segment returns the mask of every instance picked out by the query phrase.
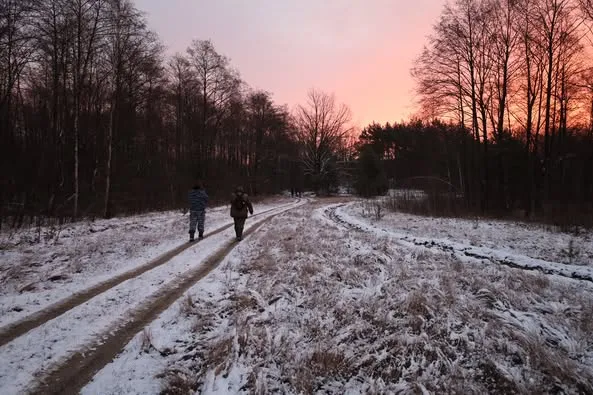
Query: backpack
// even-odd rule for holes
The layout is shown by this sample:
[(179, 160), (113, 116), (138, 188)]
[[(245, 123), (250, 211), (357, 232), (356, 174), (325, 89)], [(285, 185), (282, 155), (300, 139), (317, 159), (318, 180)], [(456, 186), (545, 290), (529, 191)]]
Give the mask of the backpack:
[(246, 205), (246, 203), (243, 197), (243, 195), (237, 195), (233, 203), (234, 207), (238, 210), (242, 210)]

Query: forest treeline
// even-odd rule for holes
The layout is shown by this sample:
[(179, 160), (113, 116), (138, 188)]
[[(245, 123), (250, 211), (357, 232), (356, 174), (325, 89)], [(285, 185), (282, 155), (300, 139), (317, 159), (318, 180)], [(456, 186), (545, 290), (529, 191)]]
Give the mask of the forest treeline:
[(311, 89), (304, 103), (292, 109), (273, 101), (271, 93), (250, 88), (226, 56), (218, 52), (210, 40), (191, 40), (185, 52), (169, 56), (132, 0), (0, 0), (0, 218), (101, 216), (185, 206), (187, 190), (197, 178), (204, 180), (213, 197), (226, 198), (234, 185), (241, 184), (252, 194), (274, 193), (291, 187), (329, 192), (348, 182), (365, 195), (384, 192), (386, 185), (414, 187), (408, 180), (439, 180), (472, 210), (495, 213), (522, 210), (527, 217), (547, 210), (592, 213), (593, 194), (593, 0), (455, 0), (446, 5), (413, 68), (420, 107), (416, 120), (393, 124), (370, 124), (356, 137), (348, 107), (329, 94)]
[(297, 147), (287, 107), (274, 103), (269, 93), (250, 89), (224, 55), (219, 54), (209, 40), (193, 40), (185, 52), (168, 58), (156, 34), (150, 30), (142, 13), (128, 0), (1, 0), (0, 5), (0, 63), (1, 209), (5, 216), (16, 214), (62, 216), (101, 215), (177, 207), (185, 205), (187, 190), (198, 177), (204, 180), (214, 196), (228, 196), (234, 186), (241, 183), (252, 193), (271, 192), (294, 182), (297, 154)]
[(371, 148), (385, 164), (385, 177), (401, 183), (407, 179), (431, 176), (442, 180), (441, 186), (451, 187), (462, 195), (467, 206), (480, 213), (522, 211), (527, 217), (549, 213), (586, 217), (593, 223), (593, 2), (588, 0), (456, 0), (446, 5), (412, 71), (421, 107), (420, 120), (390, 125), (369, 125), (362, 133), (359, 146)]

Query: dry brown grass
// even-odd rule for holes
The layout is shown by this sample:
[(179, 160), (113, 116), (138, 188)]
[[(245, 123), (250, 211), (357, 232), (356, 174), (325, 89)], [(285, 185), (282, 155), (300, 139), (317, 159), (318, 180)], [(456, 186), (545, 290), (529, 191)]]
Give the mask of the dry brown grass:
[(140, 345), (140, 349), (141, 351), (146, 353), (150, 352), (151, 349), (156, 349), (153, 344), (153, 337), (152, 332), (150, 328), (145, 328), (141, 334), (139, 340)]
[[(362, 393), (396, 393), (395, 388), (404, 393), (438, 393), (461, 394), (503, 393), (574, 393), (578, 387), (586, 394), (587, 373), (578, 373), (587, 366), (574, 358), (587, 358), (589, 354), (573, 356), (566, 349), (590, 350), (593, 327), (593, 302), (574, 303), (573, 286), (558, 284), (545, 275), (490, 265), (466, 263), (448, 254), (434, 250), (406, 249), (388, 239), (360, 232), (350, 232), (314, 219), (302, 224), (280, 225), (261, 235), (260, 246), (236, 268), (246, 277), (237, 283), (227, 307), (217, 307), (231, 325), (211, 342), (208, 338), (201, 378), (207, 370), (222, 373), (238, 357), (251, 367), (244, 389), (250, 393), (341, 393), (346, 382), (360, 381)], [(566, 343), (555, 346), (524, 331), (538, 322), (553, 336), (566, 332), (571, 337)], [(257, 304), (261, 301), (281, 301), (270, 308)], [(557, 388), (554, 380), (567, 382)], [(317, 237), (310, 237), (312, 230), (318, 230)], [(570, 311), (564, 306), (579, 306)], [(565, 360), (555, 364), (554, 357)]]
[(349, 268), (339, 273), (339, 277), (338, 279), (346, 285), (354, 286), (358, 286), (364, 279), (362, 274), (358, 270)]
[(308, 364), (316, 373), (316, 374), (324, 377), (339, 376), (347, 377), (350, 373), (350, 364), (348, 359), (341, 352), (328, 350), (319, 349), (314, 351), (310, 357)]
[(291, 237), (285, 237), (287, 238), (283, 238), (280, 242), (280, 248), (289, 256), (295, 256), (300, 249), (301, 248), (297, 249), (297, 247), (300, 247), (296, 242), (295, 238)]
[(317, 264), (310, 262), (306, 262), (303, 264), (298, 265), (299, 274), (302, 276), (314, 276), (320, 272), (321, 268)]
[(162, 380), (160, 395), (188, 395), (193, 393), (197, 387), (197, 381), (194, 373), (188, 372), (183, 370), (172, 368), (174, 369), (168, 369), (162, 374), (156, 377)]
[(192, 332), (196, 333), (200, 333), (204, 332), (208, 330), (212, 327), (213, 323), (213, 321), (212, 317), (205, 315), (198, 315), (193, 321), (191, 327)]
[(313, 394), (320, 390), (320, 385), (329, 380), (349, 377), (352, 375), (354, 367), (341, 351), (334, 350), (330, 350), (323, 348), (316, 348), (311, 354), (303, 359), (296, 359), (282, 368), (282, 376), (286, 377), (297, 393), (302, 394)]
[(242, 272), (247, 273), (255, 271), (268, 276), (274, 274), (278, 270), (278, 266), (276, 260), (271, 253), (269, 249), (266, 248), (256, 259), (251, 262), (248, 268), (246, 266)]
[[(485, 328), (484, 333), (485, 337), (495, 339), (500, 336), (503, 332), (504, 327), (503, 324), (497, 316), (493, 314), (486, 313), (487, 319)], [(501, 351), (506, 353), (509, 351), (503, 348)], [(503, 344), (506, 346), (506, 342)]]
[(428, 316), (429, 312), (428, 301), (424, 293), (419, 290), (414, 290), (408, 294), (402, 306), (406, 313), (415, 316)]
[(587, 373), (582, 372), (574, 361), (560, 349), (556, 348), (552, 350), (548, 344), (536, 334), (532, 333), (528, 334), (519, 334), (515, 333), (514, 336), (523, 349), (527, 357), (526, 364), (536, 371), (542, 372), (541, 380), (538, 384), (532, 383), (533, 387), (529, 389), (538, 393), (561, 392), (562, 386), (569, 388), (578, 388), (580, 393), (593, 393), (593, 378)]
[(360, 254), (360, 253), (353, 256), (351, 262), (352, 260), (352, 265), (353, 265), (359, 268), (368, 266), (370, 264), (375, 261), (375, 257), (373, 254), (365, 253)]
[(191, 296), (191, 295), (187, 294), (185, 298), (184, 297), (180, 303), (179, 308), (180, 314), (181, 314), (186, 317), (195, 314), (196, 310), (196, 305)]
[(247, 378), (247, 384), (241, 389), (248, 391), (249, 394), (254, 395), (265, 395), (271, 391), (266, 390), (265, 379), (262, 379), (262, 369), (256, 366), (249, 374)]
[(362, 209), (362, 215), (367, 218), (369, 218), (375, 221), (380, 221), (384, 217), (386, 210), (384, 205), (381, 201), (370, 199), (366, 199), (361, 203)]
[(515, 394), (519, 392), (516, 384), (503, 373), (496, 365), (493, 361), (486, 357), (482, 357), (483, 359), (478, 365), (479, 369), (477, 373), (476, 378), (482, 383), (489, 393), (504, 394)]
[(291, 384), (299, 394), (313, 394), (315, 388), (314, 383), (315, 377), (313, 373), (309, 367), (303, 364), (301, 364), (291, 371), (288, 377)]
[[(593, 300), (583, 298), (581, 301), (581, 313), (579, 317), (579, 324), (580, 330), (584, 333), (589, 335), (593, 334)], [(593, 343), (593, 340), (590, 341)]]
[(233, 304), (233, 312), (245, 312), (249, 310), (255, 310), (259, 305), (257, 301), (254, 296), (246, 292), (235, 292), (228, 298)]
[(534, 274), (530, 273), (527, 273), (522, 277), (525, 285), (529, 291), (537, 294), (542, 295), (550, 286), (550, 281), (549, 276), (539, 272)]
[(3, 287), (5, 292), (10, 285), (16, 285), (23, 282), (27, 279), (29, 275), (34, 273), (34, 271), (30, 269), (31, 261), (30, 257), (22, 256), (16, 264), (12, 265), (8, 265), (0, 267), (0, 283)]
[(455, 258), (450, 261), (450, 266), (455, 272), (460, 274), (464, 272), (464, 268), (465, 268), (463, 264), (459, 259)]
[(451, 275), (447, 273), (448, 274), (441, 274), (439, 278), (439, 282), (442, 298), (443, 303), (449, 308), (453, 306), (457, 301), (457, 294), (454, 285), (454, 280)]
[(268, 342), (266, 328), (259, 324), (252, 324), (247, 321), (245, 321), (236, 325), (236, 337), (238, 350), (236, 350), (239, 356), (247, 355), (250, 357), (263, 360), (269, 354), (271, 354), (271, 346)]
[(233, 337), (224, 337), (211, 343), (206, 351), (204, 358), (204, 365), (206, 366), (221, 368), (225, 362), (228, 362), (233, 348)]

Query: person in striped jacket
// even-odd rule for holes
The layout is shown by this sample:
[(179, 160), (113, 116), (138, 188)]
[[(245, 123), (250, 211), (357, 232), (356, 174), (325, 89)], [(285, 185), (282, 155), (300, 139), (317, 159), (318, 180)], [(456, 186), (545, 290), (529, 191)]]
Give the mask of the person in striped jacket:
[(205, 212), (208, 201), (208, 196), (201, 181), (197, 181), (194, 186), (189, 192), (188, 197), (190, 208), (190, 226), (189, 228), (190, 242), (194, 241), (195, 230), (197, 225), (199, 239), (203, 238), (205, 222)]

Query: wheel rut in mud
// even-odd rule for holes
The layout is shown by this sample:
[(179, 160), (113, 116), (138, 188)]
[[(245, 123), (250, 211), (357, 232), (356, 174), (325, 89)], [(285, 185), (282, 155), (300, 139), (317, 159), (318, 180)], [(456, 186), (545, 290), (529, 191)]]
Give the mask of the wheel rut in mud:
[[(125, 281), (135, 278), (146, 272), (163, 265), (184, 251), (195, 245), (197, 241), (193, 243), (184, 243), (177, 247), (161, 255), (155, 259), (145, 264), (81, 291), (75, 293), (70, 296), (55, 303), (43, 309), (6, 326), (0, 329), (0, 347), (23, 335), (33, 329), (63, 314), (120, 284)], [(300, 203), (301, 199), (297, 201), (261, 212), (251, 216), (256, 217)], [(227, 224), (206, 234), (205, 238), (213, 236), (226, 230), (233, 226), (233, 224)]]
[[(520, 264), (514, 261), (509, 256), (502, 259), (489, 255), (483, 254), (470, 247), (456, 248), (449, 244), (433, 240), (420, 240), (411, 236), (406, 236), (402, 237), (396, 237), (398, 241), (429, 249), (434, 249), (451, 254), (457, 254), (480, 261), (487, 261), (516, 269), (531, 271), (538, 271), (547, 275), (556, 275), (572, 279), (585, 281), (593, 283), (593, 276), (586, 273), (581, 273), (574, 271), (570, 272), (534, 264), (530, 266)], [(337, 225), (346, 229), (361, 232), (369, 232), (368, 230), (358, 225), (349, 222), (343, 219), (337, 212), (339, 208), (344, 207), (346, 203), (330, 207), (324, 210), (324, 215)], [(386, 235), (390, 233), (385, 231)]]
[[(155, 320), (160, 314), (177, 300), (191, 287), (202, 279), (222, 262), (237, 244), (234, 240), (226, 243), (216, 252), (205, 260), (200, 266), (187, 272), (176, 282), (176, 286), (160, 290), (148, 300), (133, 311), (129, 313), (128, 317), (98, 336), (94, 342), (75, 352), (61, 363), (49, 369), (45, 376), (36, 383), (36, 387), (28, 392), (35, 394), (63, 394), (78, 393), (92, 378), (95, 374), (117, 356), (117, 355), (133, 337), (151, 322)], [(249, 236), (274, 217), (299, 206), (296, 204), (266, 218), (255, 224), (245, 232), (245, 236)]]

